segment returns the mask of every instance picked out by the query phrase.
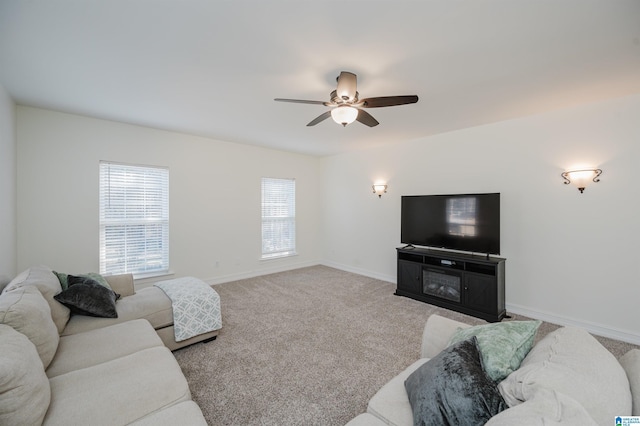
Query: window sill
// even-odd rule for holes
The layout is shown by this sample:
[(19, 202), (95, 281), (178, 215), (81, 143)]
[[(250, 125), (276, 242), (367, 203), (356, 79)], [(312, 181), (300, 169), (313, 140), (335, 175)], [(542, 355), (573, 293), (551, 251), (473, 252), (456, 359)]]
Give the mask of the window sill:
[(260, 261), (267, 261), (280, 259), (297, 256), (297, 252), (289, 252), (285, 253), (281, 253), (269, 255), (263, 255), (260, 259)]
[(147, 273), (133, 274), (134, 281), (135, 280), (143, 280), (155, 278), (166, 277), (175, 275), (176, 274), (172, 271), (164, 271), (160, 272), (153, 272)]

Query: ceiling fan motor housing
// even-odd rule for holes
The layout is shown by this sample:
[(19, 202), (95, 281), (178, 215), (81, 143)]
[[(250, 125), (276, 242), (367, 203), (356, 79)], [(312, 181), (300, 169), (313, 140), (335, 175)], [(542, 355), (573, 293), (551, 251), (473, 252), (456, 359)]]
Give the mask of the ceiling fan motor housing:
[(357, 95), (356, 89), (357, 85), (357, 76), (350, 72), (342, 71), (337, 78), (337, 90), (336, 88), (337, 95), (342, 101), (348, 103), (355, 102)]
[(338, 96), (337, 91), (335, 90), (330, 93), (331, 104), (332, 103), (337, 105), (346, 104), (352, 104), (358, 102), (359, 96), (359, 94), (356, 90), (355, 95), (355, 96), (351, 99)]

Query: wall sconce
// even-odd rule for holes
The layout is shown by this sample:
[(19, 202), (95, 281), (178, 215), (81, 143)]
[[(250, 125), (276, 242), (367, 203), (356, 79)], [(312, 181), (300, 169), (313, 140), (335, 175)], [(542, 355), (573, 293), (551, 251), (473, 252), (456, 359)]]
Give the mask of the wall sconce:
[(387, 192), (387, 185), (385, 184), (374, 184), (373, 186), (372, 184), (373, 193), (378, 195), (379, 198), (381, 198), (382, 194)]
[(581, 194), (582, 193), (591, 180), (596, 183), (600, 181), (599, 177), (603, 171), (600, 169), (581, 169), (579, 170), (566, 171), (561, 174), (565, 181), (564, 184), (574, 183), (577, 187)]

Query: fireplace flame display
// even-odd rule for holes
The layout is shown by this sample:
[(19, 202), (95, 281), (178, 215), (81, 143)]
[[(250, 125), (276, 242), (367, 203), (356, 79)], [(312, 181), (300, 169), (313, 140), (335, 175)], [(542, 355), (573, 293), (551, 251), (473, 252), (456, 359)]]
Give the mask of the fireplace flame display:
[(426, 294), (448, 300), (459, 302), (461, 301), (461, 280), (459, 276), (446, 274), (439, 271), (425, 270), (423, 274), (423, 292)]

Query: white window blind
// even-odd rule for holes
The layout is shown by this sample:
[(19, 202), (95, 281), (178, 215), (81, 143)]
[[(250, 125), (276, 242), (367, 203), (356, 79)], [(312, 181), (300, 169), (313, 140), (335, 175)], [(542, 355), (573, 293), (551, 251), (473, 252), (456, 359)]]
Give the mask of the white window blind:
[(295, 179), (262, 178), (262, 258), (266, 259), (270, 258), (295, 255), (296, 251), (295, 243), (296, 239), (295, 230)]
[(100, 161), (100, 207), (99, 211), (100, 233), (100, 272), (104, 274), (114, 274), (127, 273), (140, 274), (169, 272), (169, 172), (168, 168), (127, 165)]

